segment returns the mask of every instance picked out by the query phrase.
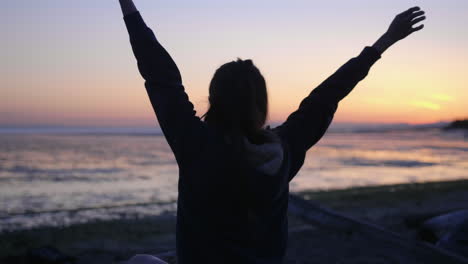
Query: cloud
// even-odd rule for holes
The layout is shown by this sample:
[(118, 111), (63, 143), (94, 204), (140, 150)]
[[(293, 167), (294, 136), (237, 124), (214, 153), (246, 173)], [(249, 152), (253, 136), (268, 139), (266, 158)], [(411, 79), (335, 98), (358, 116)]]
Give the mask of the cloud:
[(430, 98), (435, 100), (447, 102), (454, 101), (454, 97), (446, 94), (432, 94), (430, 97)]
[(435, 103), (427, 101), (414, 101), (410, 103), (413, 107), (414, 106), (427, 109), (434, 110), (438, 110), (442, 107), (441, 106)]

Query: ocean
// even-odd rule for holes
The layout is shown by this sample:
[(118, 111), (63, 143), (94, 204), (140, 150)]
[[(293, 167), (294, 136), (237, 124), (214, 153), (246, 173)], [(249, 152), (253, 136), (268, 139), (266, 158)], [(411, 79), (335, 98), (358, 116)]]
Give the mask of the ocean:
[[(130, 130), (120, 130), (117, 134), (104, 131), (39, 131), (24, 133), (9, 131), (0, 134), (0, 232), (48, 226), (65, 226), (93, 221), (143, 217), (175, 213), (177, 194), (178, 170), (174, 157), (163, 135), (142, 131), (133, 134)], [(439, 129), (413, 130), (342, 132), (327, 133), (323, 139), (308, 152), (304, 165), (290, 185), (290, 191), (339, 189), (351, 187), (461, 179), (468, 179), (468, 138), (466, 132), (450, 132)]]

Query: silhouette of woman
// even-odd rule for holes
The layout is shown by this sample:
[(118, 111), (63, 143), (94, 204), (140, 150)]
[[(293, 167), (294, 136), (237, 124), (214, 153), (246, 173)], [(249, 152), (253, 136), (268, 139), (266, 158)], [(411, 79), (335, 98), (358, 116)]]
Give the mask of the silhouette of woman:
[[(307, 151), (323, 136), (330, 124), (339, 103), (368, 73), (371, 67), (381, 56), (384, 51), (398, 41), (423, 28), (415, 25), (425, 19), (424, 12), (415, 6), (396, 16), (385, 34), (370, 47), (365, 47), (360, 54), (347, 62), (309, 94), (283, 124), (274, 128), (264, 127), (268, 112), (267, 93), (264, 77), (250, 60), (237, 60), (221, 66), (214, 75), (209, 88), (209, 98), (210, 108), (202, 118), (197, 117), (193, 106), (185, 92), (177, 66), (147, 26), (131, 0), (120, 0), (125, 22), (130, 38), (130, 42), (141, 74), (145, 81), (145, 87), (163, 133), (176, 159), (179, 169), (178, 199), (176, 233), (176, 248), (178, 263), (282, 263), (287, 245), (287, 215), (289, 183), (301, 168)], [(151, 256), (137, 255), (128, 263), (165, 263)]]

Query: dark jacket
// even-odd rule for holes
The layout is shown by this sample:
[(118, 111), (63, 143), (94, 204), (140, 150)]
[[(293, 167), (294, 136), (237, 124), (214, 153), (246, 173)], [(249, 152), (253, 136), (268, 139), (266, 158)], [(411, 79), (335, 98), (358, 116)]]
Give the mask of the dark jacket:
[[(176, 245), (177, 249), (178, 263), (281, 263), (284, 257), (287, 243), (287, 215), (289, 184), (303, 164), (307, 150), (317, 142), (324, 134), (331, 122), (339, 102), (367, 75), (370, 68), (380, 57), (380, 53), (368, 46), (356, 57), (350, 60), (309, 94), (283, 124), (272, 129), (267, 127), (264, 132), (272, 137), (270, 153), (277, 153), (270, 158), (274, 167), (260, 169), (259, 165), (267, 163), (257, 161), (245, 162), (240, 166), (231, 146), (223, 133), (215, 128), (210, 126), (197, 117), (193, 106), (184, 90), (180, 74), (176, 65), (137, 12), (124, 17), (140, 73), (145, 80), (145, 86), (162, 131), (176, 159), (179, 169)], [(261, 153), (265, 148), (258, 152), (253, 145), (253, 153)], [(280, 146), (280, 154), (274, 144)]]

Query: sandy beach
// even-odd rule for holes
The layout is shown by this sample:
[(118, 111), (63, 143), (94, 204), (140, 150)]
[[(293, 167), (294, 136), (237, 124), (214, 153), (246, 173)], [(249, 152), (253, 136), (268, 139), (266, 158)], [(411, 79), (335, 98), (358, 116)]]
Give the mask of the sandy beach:
[[(173, 255), (175, 246), (175, 214), (167, 213), (156, 217), (96, 222), (62, 227), (40, 228), (5, 233), (0, 234), (0, 263), (23, 263), (25, 254), (31, 249), (46, 246), (51, 246), (72, 257), (79, 263), (122, 263), (134, 254), (141, 253), (159, 255), (164, 257)], [(327, 207), (348, 216), (384, 227), (412, 239), (418, 239), (417, 230), (408, 227), (407, 223), (408, 219), (425, 218), (468, 207), (468, 180), (456, 181), (393, 185), (374, 187), (363, 187), (340, 190), (324, 191), (307, 191), (298, 193), (301, 197)], [(341, 234), (315, 226), (291, 214), (289, 224), (289, 245), (286, 263), (401, 263), (393, 256), (394, 252), (388, 251), (377, 243), (370, 246), (355, 241), (351, 243)], [(170, 263), (174, 263), (173, 257), (165, 257)]]

